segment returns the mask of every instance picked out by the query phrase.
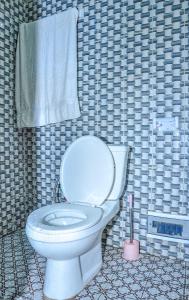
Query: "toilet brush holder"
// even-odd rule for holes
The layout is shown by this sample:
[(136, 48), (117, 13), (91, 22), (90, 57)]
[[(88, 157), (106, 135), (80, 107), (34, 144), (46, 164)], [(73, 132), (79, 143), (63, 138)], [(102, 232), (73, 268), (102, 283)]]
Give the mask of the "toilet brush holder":
[(128, 197), (129, 210), (130, 220), (130, 240), (126, 240), (124, 243), (124, 247), (123, 258), (127, 260), (137, 260), (139, 257), (139, 241), (134, 239), (133, 220), (133, 207), (134, 199), (132, 194), (131, 193)]
[(131, 242), (130, 240), (126, 240), (124, 243), (124, 247), (123, 258), (126, 260), (135, 260), (139, 259), (139, 242), (138, 240), (134, 240)]

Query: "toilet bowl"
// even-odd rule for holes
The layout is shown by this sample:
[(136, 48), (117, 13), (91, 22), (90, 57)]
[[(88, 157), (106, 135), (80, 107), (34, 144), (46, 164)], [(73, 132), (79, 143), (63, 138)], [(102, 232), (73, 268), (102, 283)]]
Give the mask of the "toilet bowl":
[(119, 201), (124, 188), (125, 182), (128, 153), (128, 148), (122, 145), (118, 146), (111, 145), (108, 147), (103, 141), (96, 137), (92, 136), (85, 136), (76, 140), (66, 151), (63, 157), (60, 169), (60, 185), (67, 202), (49, 205), (36, 210), (29, 215), (26, 225), (26, 234), (32, 246), (38, 253), (47, 258), (47, 262), (44, 285), (44, 295), (49, 298), (53, 299), (62, 300), (71, 298), (78, 294), (86, 285), (98, 272), (102, 265), (101, 237), (104, 229), (110, 220), (116, 215), (119, 210)]

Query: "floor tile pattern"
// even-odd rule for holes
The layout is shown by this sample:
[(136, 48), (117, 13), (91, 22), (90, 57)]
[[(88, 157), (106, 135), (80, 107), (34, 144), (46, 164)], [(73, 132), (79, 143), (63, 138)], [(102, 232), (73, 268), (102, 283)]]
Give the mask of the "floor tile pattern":
[[(163, 258), (145, 254), (141, 256), (138, 261), (130, 262), (125, 261), (122, 257), (122, 249), (109, 246), (106, 246), (103, 252), (103, 267), (99, 273), (95, 278), (76, 298), (76, 300), (103, 300), (107, 299), (126, 300), (189, 300), (189, 264), (183, 261)], [(42, 290), (45, 267), (45, 259), (36, 253), (30, 246), (23, 230), (10, 234), (0, 239), (0, 300), (43, 300)]]

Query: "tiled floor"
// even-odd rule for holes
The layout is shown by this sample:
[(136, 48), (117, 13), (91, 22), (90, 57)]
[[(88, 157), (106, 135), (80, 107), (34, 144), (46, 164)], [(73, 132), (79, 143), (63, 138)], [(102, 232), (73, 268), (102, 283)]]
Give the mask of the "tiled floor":
[[(181, 261), (147, 255), (142, 255), (140, 260), (131, 263), (122, 259), (122, 253), (121, 249), (109, 247), (105, 248), (104, 259), (104, 263), (101, 271), (86, 289), (81, 292), (76, 298), (78, 300), (103, 300), (107, 299), (126, 300), (140, 299), (151, 300), (189, 300), (189, 265)], [(45, 259), (34, 252), (29, 244), (23, 230), (0, 239), (0, 300), (42, 300), (42, 289), (45, 264)]]

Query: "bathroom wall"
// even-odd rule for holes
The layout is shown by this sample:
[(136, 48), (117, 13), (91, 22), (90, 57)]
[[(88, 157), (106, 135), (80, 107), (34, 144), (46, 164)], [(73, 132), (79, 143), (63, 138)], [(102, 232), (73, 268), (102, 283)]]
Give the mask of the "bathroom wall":
[[(188, 0), (145, 0), (141, 1), (125, 0), (77, 1), (53, 0), (28, 0), (28, 20), (32, 21), (58, 13), (71, 6), (84, 7), (84, 16), (80, 16), (78, 24), (78, 92), (82, 116), (78, 119), (35, 129), (27, 129), (26, 153), (28, 160), (28, 202), (30, 210), (52, 202), (53, 191), (59, 176), (59, 170), (61, 158), (69, 144), (80, 136), (89, 134), (98, 136), (108, 143), (131, 145), (132, 149), (129, 166), (127, 189), (126, 194), (133, 193), (135, 198), (135, 237), (141, 240), (141, 250), (154, 254), (189, 259), (189, 248), (180, 246), (176, 243), (147, 238), (147, 216), (148, 210), (179, 214), (189, 214), (189, 188), (188, 184), (189, 160), (188, 146), (189, 120), (189, 4)], [(122, 247), (122, 241), (129, 235), (128, 220), (128, 209), (123, 198), (120, 213), (106, 231), (108, 244)], [(153, 128), (153, 121), (155, 117), (179, 117), (179, 129), (172, 133), (162, 133)]]
[(1, 0), (0, 3), (0, 234), (6, 234), (14, 230), (18, 227), (24, 224), (26, 215), (25, 198), (26, 189), (25, 178), (25, 163), (24, 146), (24, 132), (17, 129), (16, 122), (16, 116), (14, 96), (15, 58), (16, 43), (19, 23), (23, 22), (25, 14), (24, 6), (21, 0)]

